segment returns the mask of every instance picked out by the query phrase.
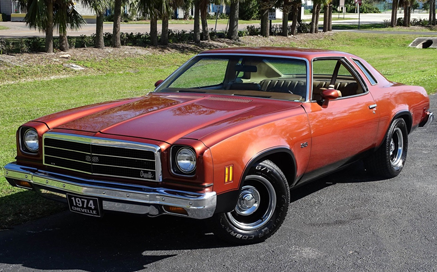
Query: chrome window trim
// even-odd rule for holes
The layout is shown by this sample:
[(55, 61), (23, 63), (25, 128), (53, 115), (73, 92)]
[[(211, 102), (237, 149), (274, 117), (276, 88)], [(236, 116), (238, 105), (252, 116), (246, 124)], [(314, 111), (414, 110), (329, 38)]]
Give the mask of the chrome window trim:
[[(139, 180), (143, 181), (162, 182), (161, 150), (160, 147), (152, 144), (142, 143), (123, 140), (104, 138), (64, 133), (52, 132), (48, 132), (43, 135), (42, 142), (43, 164), (52, 167), (84, 173), (97, 176), (102, 176), (120, 178)], [(155, 179), (150, 179), (102, 174), (96, 174), (89, 172), (58, 166), (46, 164), (45, 159), (45, 146), (44, 142), (45, 138), (63, 140), (97, 146), (113, 147), (146, 151), (154, 152), (155, 162)], [(149, 169), (141, 169), (115, 165), (105, 165), (108, 166), (115, 166), (119, 168), (131, 169), (146, 170)], [(102, 164), (79, 161), (77, 162), (95, 165), (102, 165)], [(76, 151), (79, 153), (89, 154), (86, 152)], [(126, 158), (119, 156), (112, 156), (118, 158)], [(145, 161), (152, 161), (148, 159), (141, 159)], [(104, 156), (111, 157), (108, 154)], [(68, 160), (67, 158), (61, 158)], [(69, 161), (75, 161), (74, 159)], [(53, 157), (57, 156), (50, 156)]]
[[(208, 53), (204, 52), (206, 53), (201, 53), (195, 56), (189, 60), (180, 67), (162, 82), (160, 86), (169, 81), (174, 79), (173, 78), (177, 73), (188, 65), (189, 65), (192, 60), (199, 57), (213, 56), (217, 57), (218, 56), (246, 56), (266, 58), (290, 59), (296, 60), (300, 60), (305, 61), (306, 67), (306, 96), (305, 101), (293, 100), (285, 100), (266, 98), (267, 99), (285, 101), (298, 102), (302, 103), (303, 102), (310, 102), (309, 97), (310, 88), (309, 84), (310, 74), (310, 64), (309, 60), (305, 58), (289, 56), (277, 55), (262, 54), (244, 53)], [(159, 86), (153, 91), (156, 92)], [(217, 93), (213, 93), (215, 94), (221, 95), (223, 94)]]

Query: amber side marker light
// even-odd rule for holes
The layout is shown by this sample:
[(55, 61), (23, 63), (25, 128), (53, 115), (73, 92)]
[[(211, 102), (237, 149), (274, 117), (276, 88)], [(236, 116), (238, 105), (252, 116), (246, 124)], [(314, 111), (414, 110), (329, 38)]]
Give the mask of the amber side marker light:
[(31, 184), (28, 182), (19, 180), (15, 180), (16, 185), (18, 186), (27, 188), (31, 189), (33, 188)]
[(177, 214), (188, 215), (186, 210), (184, 208), (171, 206), (163, 206), (164, 210), (168, 212)]

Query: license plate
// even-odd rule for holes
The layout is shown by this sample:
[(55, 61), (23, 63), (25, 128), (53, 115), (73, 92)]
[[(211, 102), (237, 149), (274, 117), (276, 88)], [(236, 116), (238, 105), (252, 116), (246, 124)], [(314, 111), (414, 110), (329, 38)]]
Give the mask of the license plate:
[(71, 212), (73, 212), (96, 217), (100, 217), (101, 216), (101, 212), (99, 199), (90, 197), (86, 197), (74, 195), (67, 194), (68, 205)]

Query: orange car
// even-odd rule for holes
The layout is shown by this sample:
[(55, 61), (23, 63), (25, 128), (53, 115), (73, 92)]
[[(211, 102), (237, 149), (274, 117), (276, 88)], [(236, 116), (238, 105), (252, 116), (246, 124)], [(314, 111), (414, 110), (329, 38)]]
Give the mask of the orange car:
[(403, 168), (407, 157), (409, 132), (433, 122), (434, 116), (429, 110), (429, 99), (424, 88), (390, 82), (364, 60), (351, 54), (331, 51), (278, 48), (230, 48), (204, 52), (188, 61), (165, 80), (157, 82), (155, 91), (145, 96), (76, 108), (36, 119), (21, 126), (17, 132), (17, 161), (5, 166), (5, 176), (11, 185), (34, 190), (42, 195), (66, 202), (72, 212), (100, 217), (106, 210), (154, 216), (166, 214), (209, 220), (216, 235), (232, 243), (245, 244), (263, 241), (277, 231), (286, 216), (290, 201), (290, 189), (334, 171), (359, 159), (363, 159), (367, 168), (378, 176), (389, 178), (397, 176)]

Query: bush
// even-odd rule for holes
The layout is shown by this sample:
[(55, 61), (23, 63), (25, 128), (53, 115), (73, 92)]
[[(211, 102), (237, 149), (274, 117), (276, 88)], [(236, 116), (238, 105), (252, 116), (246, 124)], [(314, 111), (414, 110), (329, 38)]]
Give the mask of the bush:
[(240, 2), (239, 7), (239, 19), (244, 20), (260, 19), (259, 16), (259, 10), (258, 1), (256, 0), (245, 0), (244, 2)]
[[(367, 3), (363, 3), (360, 7), (360, 13), (381, 13), (381, 11), (376, 7), (371, 4)], [(349, 13), (354, 13), (355, 11), (356, 5), (350, 5), (346, 4), (346, 11)]]

